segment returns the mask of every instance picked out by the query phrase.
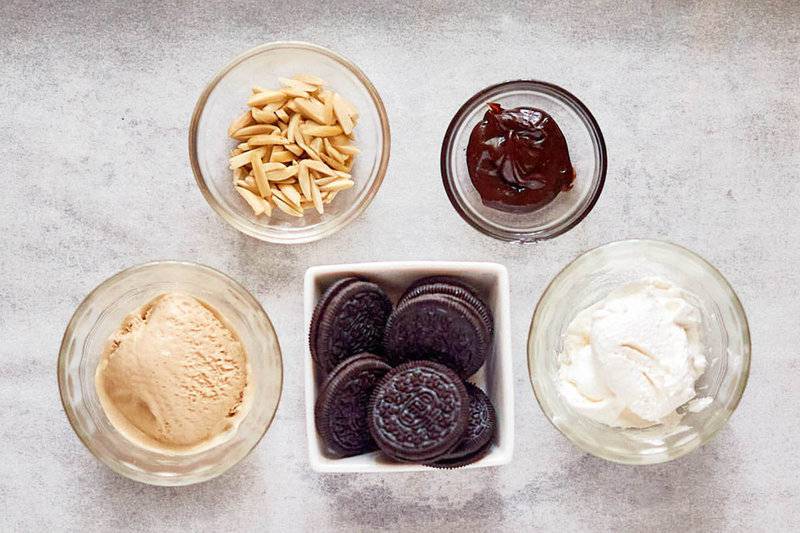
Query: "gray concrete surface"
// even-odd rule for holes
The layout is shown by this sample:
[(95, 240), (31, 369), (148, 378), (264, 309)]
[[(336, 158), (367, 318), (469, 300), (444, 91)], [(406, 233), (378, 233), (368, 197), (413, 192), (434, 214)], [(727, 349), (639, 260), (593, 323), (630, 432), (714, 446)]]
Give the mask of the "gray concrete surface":
[[(792, 1), (515, 2), (511, 1), (439, 3), (297, 2), (25, 2), (0, 2), (0, 235), (0, 530), (373, 530), (683, 531), (796, 529), (800, 520), (799, 410), (800, 218), (800, 3)], [(316, 475), (306, 462), (302, 384), (301, 278), (308, 265), (389, 259), (494, 260), (511, 271), (517, 442), (513, 464), (499, 469), (405, 475)], [(192, 259), (224, 270), (254, 292), (274, 319), (285, 353), (286, 383), (276, 422), (255, 453), (224, 476), (197, 487), (168, 489), (145, 486), (118, 477), (88, 454), (72, 432), (59, 403), (54, 371), (60, 336), (76, 304), (101, 280), (131, 264), (162, 258)], [(591, 246), (626, 237), (661, 237), (689, 246), (716, 264), (736, 287), (750, 316), (754, 356), (749, 387), (729, 426), (710, 445), (672, 464), (643, 468), (616, 466), (578, 452), (550, 426), (535, 404), (526, 373), (525, 340), (532, 309), (548, 280), (568, 261)], [(239, 235), (214, 214), (197, 191), (187, 160), (187, 127), (195, 99), (214, 72), (236, 54), (256, 44), (277, 39), (304, 39), (330, 47), (352, 58), (369, 75), (386, 100), (394, 141), (388, 177), (373, 204), (357, 222), (328, 240), (303, 246), (276, 247)], [(440, 142), (449, 118), (466, 98), (490, 83), (519, 76), (549, 80), (572, 90), (593, 110), (605, 133), (610, 159), (607, 187), (593, 213), (572, 232), (545, 244), (522, 246), (492, 241), (469, 228), (452, 210), (442, 188), (438, 171)]]

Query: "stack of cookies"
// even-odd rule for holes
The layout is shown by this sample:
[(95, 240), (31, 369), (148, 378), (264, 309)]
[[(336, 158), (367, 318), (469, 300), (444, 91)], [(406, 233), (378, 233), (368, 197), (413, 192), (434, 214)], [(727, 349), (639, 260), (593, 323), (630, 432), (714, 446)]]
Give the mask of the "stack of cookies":
[(316, 428), (329, 453), (337, 457), (348, 457), (378, 450), (397, 461), (414, 462), (442, 468), (453, 468), (472, 463), (483, 457), (491, 446), (496, 426), (496, 416), (490, 400), (482, 390), (466, 380), (480, 369), (492, 352), (494, 328), (491, 310), (468, 284), (455, 277), (436, 276), (417, 280), (403, 293), (395, 308), (381, 286), (363, 279), (352, 277), (337, 281), (322, 296), (312, 316), (309, 335), (310, 350), (320, 375), (324, 376), (315, 407)]

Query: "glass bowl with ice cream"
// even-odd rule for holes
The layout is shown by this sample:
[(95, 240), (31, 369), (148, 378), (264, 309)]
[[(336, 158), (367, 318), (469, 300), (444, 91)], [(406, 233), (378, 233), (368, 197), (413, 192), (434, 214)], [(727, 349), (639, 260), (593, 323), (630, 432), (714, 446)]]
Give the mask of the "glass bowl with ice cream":
[(535, 396), (548, 419), (579, 448), (603, 459), (626, 464), (654, 464), (681, 457), (709, 441), (726, 423), (740, 401), (747, 381), (750, 362), (750, 337), (746, 316), (737, 295), (719, 271), (698, 255), (680, 246), (656, 240), (627, 240), (607, 244), (583, 254), (562, 270), (547, 287), (534, 312), (528, 342), (529, 373)]
[(63, 407), (77, 435), (94, 455), (115, 471), (133, 480), (158, 485), (185, 485), (214, 478), (241, 460), (255, 447), (270, 426), (279, 402), (282, 386), (282, 359), (277, 337), (267, 314), (250, 293), (229, 277), (209, 267), (183, 262), (154, 262), (126, 269), (100, 284), (77, 308), (64, 334), (58, 364), (58, 379)]

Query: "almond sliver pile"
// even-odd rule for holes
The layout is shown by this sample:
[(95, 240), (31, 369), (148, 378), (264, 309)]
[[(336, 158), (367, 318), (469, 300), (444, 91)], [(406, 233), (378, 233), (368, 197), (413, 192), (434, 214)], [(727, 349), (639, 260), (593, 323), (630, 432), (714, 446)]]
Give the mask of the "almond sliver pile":
[(231, 123), (227, 134), (240, 143), (231, 151), (229, 163), (233, 173), (233, 183), (237, 191), (250, 206), (256, 216), (262, 215), (271, 216), (274, 207), (293, 217), (303, 217), (306, 209), (313, 209), (320, 214), (324, 214), (324, 205), (332, 202), (338, 192), (354, 186), (351, 171), (354, 160), (359, 151), (353, 144), (355, 138), (353, 132), (359, 117), (354, 106), (338, 94), (326, 88), (323, 80), (311, 75), (298, 75), (291, 78), (280, 78), (281, 89), (269, 90), (255, 85), (247, 102), (249, 109)]

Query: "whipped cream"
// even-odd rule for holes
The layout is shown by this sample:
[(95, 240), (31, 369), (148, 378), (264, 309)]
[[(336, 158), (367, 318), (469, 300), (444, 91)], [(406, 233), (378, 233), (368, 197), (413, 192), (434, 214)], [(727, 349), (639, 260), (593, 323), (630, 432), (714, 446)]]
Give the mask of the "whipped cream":
[(644, 428), (659, 424), (677, 423), (681, 416), (675, 410), (695, 397), (695, 382), (704, 372), (707, 364), (702, 339), (700, 310), (691, 302), (698, 300), (694, 295), (662, 279), (646, 278), (617, 289), (599, 302), (578, 313), (567, 328), (563, 352), (559, 354), (559, 390), (566, 401), (577, 413), (612, 427)]

